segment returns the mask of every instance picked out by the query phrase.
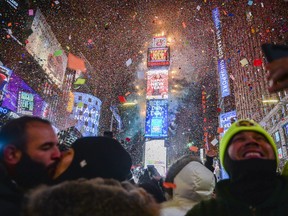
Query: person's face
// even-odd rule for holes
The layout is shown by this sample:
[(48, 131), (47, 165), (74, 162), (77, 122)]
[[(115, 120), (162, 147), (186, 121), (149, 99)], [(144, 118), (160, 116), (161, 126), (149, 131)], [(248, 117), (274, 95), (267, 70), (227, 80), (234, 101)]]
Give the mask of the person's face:
[(58, 139), (53, 129), (50, 125), (44, 123), (38, 122), (33, 122), (28, 124), (26, 129), (27, 133), (27, 135), (26, 154), (34, 161), (44, 165), (44, 166), (47, 170), (49, 173), (54, 171), (56, 165), (60, 158), (61, 154), (59, 149), (58, 148)]
[(62, 153), (61, 159), (59, 161), (56, 168), (53, 178), (54, 179), (60, 176), (70, 165), (73, 159), (74, 155), (74, 149), (70, 148), (70, 149)]
[(267, 159), (275, 159), (275, 155), (273, 149), (271, 145), (268, 141), (263, 135), (256, 132), (250, 131), (242, 131), (244, 132), (240, 132), (233, 137), (228, 148), (228, 154), (232, 160), (242, 160), (254, 158)]

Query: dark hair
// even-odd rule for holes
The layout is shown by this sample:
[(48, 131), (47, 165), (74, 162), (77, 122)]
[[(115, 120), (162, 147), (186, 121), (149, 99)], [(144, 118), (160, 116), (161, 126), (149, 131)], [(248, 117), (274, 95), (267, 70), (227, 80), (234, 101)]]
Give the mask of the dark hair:
[(27, 125), (33, 122), (38, 122), (43, 123), (48, 125), (52, 125), (51, 124), (48, 120), (43, 119), (39, 117), (31, 116), (23, 116), (19, 118), (13, 119), (8, 122), (1, 128), (0, 133), (0, 158), (2, 157), (3, 153), (3, 149), (9, 144), (10, 144), (16, 147), (21, 150), (25, 150), (26, 147), (27, 137), (26, 131)]
[[(196, 161), (202, 164), (201, 160), (199, 158), (192, 155), (184, 155), (178, 159), (169, 167), (165, 180), (165, 182), (169, 182), (174, 183), (174, 179), (179, 172), (188, 164), (193, 161)], [(165, 191), (171, 196), (173, 196), (173, 189), (171, 188), (165, 188)]]

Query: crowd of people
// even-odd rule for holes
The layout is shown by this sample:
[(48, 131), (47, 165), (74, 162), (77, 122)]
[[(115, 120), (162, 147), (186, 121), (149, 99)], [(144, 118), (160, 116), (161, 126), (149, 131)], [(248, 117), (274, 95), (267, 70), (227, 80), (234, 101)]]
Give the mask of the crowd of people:
[[(288, 183), (287, 170), (281, 174), (277, 173), (279, 161), (277, 147), (272, 137), (258, 124), (252, 120), (239, 120), (232, 124), (221, 140), (219, 154), (221, 163), (229, 175), (229, 179), (217, 181), (210, 162), (203, 164), (197, 157), (190, 155), (185, 155), (174, 162), (169, 168), (164, 180), (153, 166), (147, 167), (139, 178), (137, 184), (131, 177), (131, 170), (132, 163), (130, 155), (117, 140), (106, 136), (100, 137), (88, 137), (80, 138), (74, 142), (69, 150), (61, 154), (58, 148), (57, 137), (49, 121), (36, 117), (24, 116), (19, 118), (12, 120), (2, 127), (0, 134), (1, 147), (0, 198), (0, 211), (2, 216), (19, 216), (86, 215), (129, 215), (161, 216), (202, 215), (285, 215), (288, 211), (286, 203), (288, 199)], [(208, 157), (207, 161), (214, 161)]]
[[(219, 149), (220, 162), (229, 175), (229, 179), (217, 181), (213, 173), (212, 159), (208, 156), (205, 165), (196, 157), (185, 155), (174, 162), (169, 168), (165, 179), (160, 176), (155, 167), (151, 166), (144, 170), (137, 183), (131, 177), (132, 160), (129, 154), (117, 140), (107, 136), (79, 138), (74, 142), (69, 150), (61, 153), (58, 147), (58, 139), (49, 121), (34, 116), (22, 116), (7, 123), (0, 129), (0, 216), (48, 216), (52, 215), (71, 216), (111, 215), (152, 216), (185, 215), (189, 216), (226, 215), (240, 216), (247, 215), (287, 215), (288, 209), (288, 173), (286, 165), (281, 175), (278, 171), (279, 162), (277, 146), (271, 135), (257, 123), (248, 119), (235, 121), (225, 133), (220, 142)], [(267, 79), (274, 81), (269, 90), (273, 92), (287, 87), (288, 57), (271, 63), (266, 67), (270, 70)]]

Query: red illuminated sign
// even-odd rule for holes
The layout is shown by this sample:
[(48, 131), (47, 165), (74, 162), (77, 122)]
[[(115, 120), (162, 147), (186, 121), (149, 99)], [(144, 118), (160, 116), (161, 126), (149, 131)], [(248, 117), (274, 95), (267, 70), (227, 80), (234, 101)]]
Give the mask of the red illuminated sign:
[(170, 64), (170, 51), (169, 47), (157, 47), (153, 48), (148, 48), (147, 61), (147, 65), (148, 67), (161, 66), (169, 66)]

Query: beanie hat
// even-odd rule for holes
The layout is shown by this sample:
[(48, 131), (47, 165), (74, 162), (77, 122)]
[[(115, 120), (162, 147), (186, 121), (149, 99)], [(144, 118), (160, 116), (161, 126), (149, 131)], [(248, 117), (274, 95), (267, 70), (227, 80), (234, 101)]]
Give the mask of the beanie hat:
[(67, 180), (72, 180), (80, 178), (84, 178), (89, 179), (98, 177), (107, 178), (112, 178), (121, 181), (125, 180), (129, 174), (132, 163), (131, 158), (129, 154), (117, 140), (107, 137), (85, 137), (77, 139), (71, 146), (74, 151), (74, 156), (70, 165), (60, 176), (55, 179), (56, 182), (61, 182)]
[(245, 131), (253, 131), (261, 134), (265, 137), (272, 147), (273, 150), (275, 155), (276, 161), (278, 167), (279, 163), (278, 152), (277, 147), (273, 139), (269, 133), (257, 123), (255, 121), (248, 119), (241, 119), (232, 124), (229, 128), (225, 133), (220, 142), (219, 153), (220, 151), (220, 161), (223, 167), (226, 169), (224, 161), (226, 152), (227, 152), (228, 147), (233, 136), (240, 132)]

